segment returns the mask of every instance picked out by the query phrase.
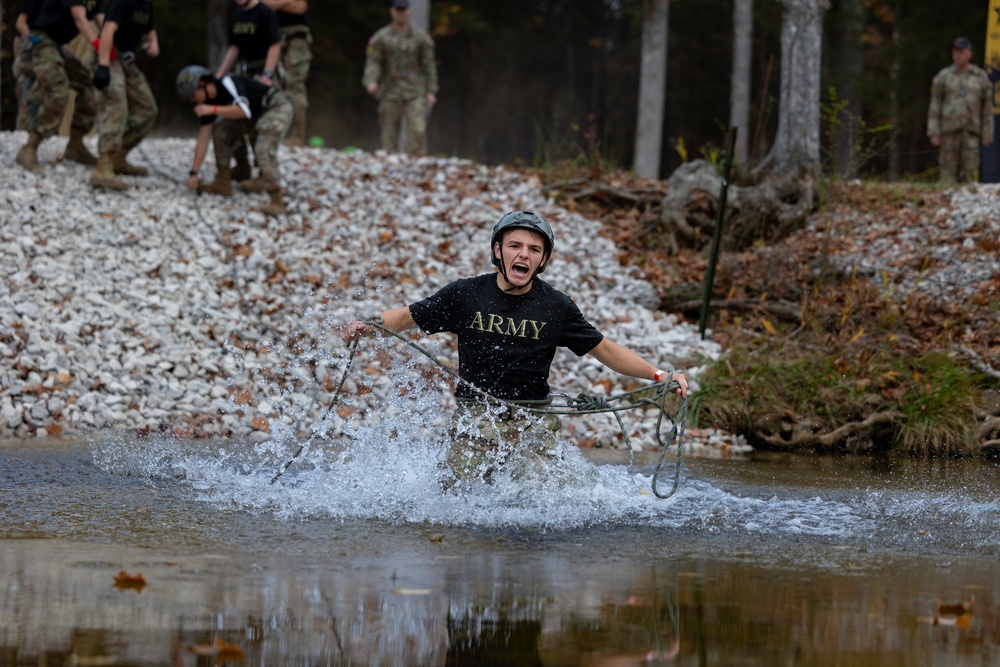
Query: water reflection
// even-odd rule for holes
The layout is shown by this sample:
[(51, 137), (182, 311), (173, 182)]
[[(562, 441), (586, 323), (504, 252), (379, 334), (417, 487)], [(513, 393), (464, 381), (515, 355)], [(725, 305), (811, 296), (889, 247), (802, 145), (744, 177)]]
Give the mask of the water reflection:
[[(210, 467), (220, 452), (174, 450), (168, 465), (157, 447), (130, 450), (130, 474), (94, 465), (93, 443), (37, 444), (13, 443), (0, 447), (0, 665), (209, 665), (228, 657), (232, 664), (283, 665), (775, 665), (979, 665), (1000, 663), (1000, 576), (996, 470), (990, 466), (906, 464), (872, 471), (870, 459), (760, 459), (744, 462), (688, 460), (679, 497), (659, 504), (635, 491), (646, 469), (571, 460), (598, 491), (588, 495), (536, 489), (543, 500), (517, 500), (512, 489), (493, 489), (495, 510), (527, 518), (527, 524), (450, 522), (465, 501), (472, 516), (486, 515), (491, 491), (469, 498), (424, 498), (418, 475), (401, 485), (393, 461), (363, 479), (361, 468), (349, 471), (357, 487), (339, 488), (328, 461), (300, 470), (291, 485), (271, 490), (266, 472), (258, 477), (231, 466)], [(145, 586), (115, 587), (120, 573), (143, 578)], [(178, 465), (204, 473), (196, 479), (162, 473)], [(398, 483), (392, 488), (377, 488), (384, 472)], [(572, 519), (559, 526), (549, 515)], [(625, 513), (608, 505), (630, 505)]]

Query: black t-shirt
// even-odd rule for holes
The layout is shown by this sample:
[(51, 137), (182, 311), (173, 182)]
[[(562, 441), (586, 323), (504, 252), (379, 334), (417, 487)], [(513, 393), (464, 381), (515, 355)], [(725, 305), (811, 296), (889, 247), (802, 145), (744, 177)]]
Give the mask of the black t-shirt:
[(75, 6), (87, 7), (84, 0), (39, 0), (34, 17), (29, 16), (28, 24), (30, 29), (43, 31), (56, 43), (62, 45), (66, 44), (76, 37), (79, 32), (70, 9)]
[[(271, 88), (261, 82), (239, 75), (230, 75), (216, 82), (216, 95), (211, 98), (206, 98), (206, 104), (223, 106), (234, 104), (236, 100), (223, 83), (226, 78), (231, 79), (237, 92), (237, 97), (242, 99), (251, 112), (250, 120), (257, 120), (263, 112), (263, 100)], [(203, 126), (215, 122), (217, 115), (207, 115), (199, 117)]]
[(154, 29), (154, 23), (153, 4), (152, 0), (110, 0), (104, 22), (115, 22), (118, 26), (114, 36), (114, 43), (120, 53), (135, 52), (138, 48), (144, 35)]
[(19, 14), (26, 14), (29, 28), (34, 20), (36, 19), (41, 8), (42, 0), (25, 0), (20, 10)]
[[(495, 397), (518, 400), (538, 400), (546, 398), (549, 392), (548, 374), (557, 347), (566, 347), (579, 356), (588, 353), (603, 340), (603, 335), (587, 321), (570, 297), (537, 278), (529, 292), (522, 295), (505, 294), (497, 285), (496, 273), (455, 281), (428, 298), (413, 304), (409, 308), (416, 323), (426, 334), (449, 331), (458, 335), (459, 376)], [(461, 384), (456, 389), (456, 397), (474, 398), (475, 392)]]
[(278, 22), (280, 28), (302, 25), (308, 26), (309, 22), (309, 18), (308, 11), (301, 14), (298, 14), (277, 10), (275, 12)]
[(268, 50), (272, 45), (280, 43), (281, 39), (277, 17), (272, 9), (263, 3), (259, 3), (248, 11), (238, 7), (233, 13), (231, 20), (229, 37), (231, 45), (236, 46), (239, 50), (240, 58), (247, 61), (262, 60), (266, 58)]

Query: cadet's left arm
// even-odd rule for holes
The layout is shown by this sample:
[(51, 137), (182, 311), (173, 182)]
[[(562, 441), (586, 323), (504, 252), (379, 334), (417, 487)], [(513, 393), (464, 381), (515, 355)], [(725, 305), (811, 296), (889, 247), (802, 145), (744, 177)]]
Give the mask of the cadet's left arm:
[[(635, 353), (605, 337), (589, 354), (606, 366), (621, 374), (642, 379), (657, 381), (665, 380), (666, 372), (658, 369)], [(681, 386), (675, 391), (682, 396), (687, 396), (688, 386), (686, 376), (675, 372), (672, 378)]]

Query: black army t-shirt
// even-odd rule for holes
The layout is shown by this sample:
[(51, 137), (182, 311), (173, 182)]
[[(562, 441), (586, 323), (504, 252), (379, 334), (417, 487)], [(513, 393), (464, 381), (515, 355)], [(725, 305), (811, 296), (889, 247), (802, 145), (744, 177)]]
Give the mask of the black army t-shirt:
[(119, 53), (136, 52), (144, 35), (154, 29), (154, 12), (152, 0), (109, 0), (104, 23), (113, 22), (117, 24), (118, 28), (114, 36), (114, 43)]
[(281, 38), (277, 17), (272, 9), (263, 3), (259, 3), (249, 10), (237, 7), (231, 17), (229, 34), (230, 44), (238, 48), (240, 59), (247, 61), (256, 61), (266, 59), (267, 53), (271, 46), (280, 42)]
[[(538, 400), (546, 398), (549, 392), (548, 373), (557, 347), (566, 347), (579, 356), (589, 352), (601, 342), (603, 335), (587, 321), (570, 297), (536, 278), (529, 293), (521, 295), (506, 294), (498, 287), (494, 273), (452, 282), (430, 297), (410, 306), (410, 312), (418, 326), (428, 334), (449, 331), (458, 335), (459, 375), (495, 397), (518, 400)], [(475, 397), (474, 390), (459, 384), (455, 396), (467, 398)]]
[(87, 7), (84, 0), (38, 0), (35, 8), (25, 6), (29, 15), (28, 22), (29, 29), (44, 31), (53, 41), (61, 45), (66, 44), (77, 36), (79, 32), (70, 9), (75, 6)]

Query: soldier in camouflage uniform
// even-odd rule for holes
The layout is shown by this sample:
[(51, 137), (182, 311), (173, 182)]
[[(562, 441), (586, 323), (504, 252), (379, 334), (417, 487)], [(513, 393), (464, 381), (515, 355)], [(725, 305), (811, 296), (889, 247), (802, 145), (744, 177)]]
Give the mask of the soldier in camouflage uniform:
[(95, 160), (83, 144), (83, 138), (93, 126), (95, 117), (93, 89), (88, 85), (89, 73), (84, 65), (63, 48), (80, 33), (90, 42), (96, 40), (96, 34), (89, 20), (97, 8), (97, 0), (37, 0), (34, 15), (27, 18), (29, 33), (25, 36), (19, 66), (29, 108), (27, 123), (28, 139), (17, 155), (16, 162), (26, 169), (38, 173), (42, 170), (37, 157), (37, 151), (41, 142), (57, 133), (70, 98), (70, 90), (76, 90), (77, 97), (71, 130), (71, 138), (65, 155), (69, 159), (91, 163)]
[(992, 85), (985, 71), (971, 63), (972, 46), (968, 39), (960, 36), (952, 44), (953, 65), (941, 70), (933, 79), (927, 131), (931, 144), (939, 148), (940, 179), (942, 183), (966, 182), (975, 180), (980, 158), (980, 146), (991, 145), (993, 137)]
[(313, 57), (311, 49), (312, 38), (309, 26), (308, 0), (264, 0), (265, 4), (275, 10), (281, 35), (281, 78), (283, 88), (289, 93), (295, 105), (295, 117), (284, 144), (294, 146), (300, 146), (305, 144), (308, 97), (306, 84)]
[[(277, 16), (269, 6), (259, 0), (234, 0), (236, 6), (230, 19), (229, 30), (229, 46), (215, 74), (218, 80), (232, 71), (243, 76), (254, 77), (266, 85), (281, 85), (280, 73), (278, 68), (281, 51), (281, 38)], [(251, 182), (253, 175), (246, 141), (254, 142), (252, 137), (238, 137), (233, 133), (232, 156), (236, 164), (231, 177), (240, 182)]]
[[(204, 67), (192, 64), (180, 72), (176, 82), (178, 93), (184, 101), (192, 103), (201, 123), (192, 166), (189, 172), (188, 187), (225, 196), (232, 196), (230, 163), (234, 146), (249, 132), (254, 139), (254, 150), (261, 173), (260, 178), (243, 182), (242, 187), (249, 192), (268, 192), (271, 201), (261, 209), (265, 214), (276, 216), (286, 212), (278, 161), (278, 148), (292, 122), (294, 115), (294, 104), (289, 94), (276, 86), (268, 86), (260, 81), (239, 75), (226, 76), (218, 80)], [(216, 180), (207, 186), (201, 187), (199, 173), (211, 138), (214, 147), (217, 170)]]
[(125, 191), (129, 186), (117, 174), (145, 176), (149, 170), (127, 163), (126, 156), (152, 129), (158, 113), (156, 101), (145, 77), (135, 62), (136, 52), (141, 44), (150, 58), (159, 55), (158, 37), (154, 25), (153, 0), (112, 0), (108, 6), (98, 48), (98, 63), (93, 76), (94, 87), (98, 90), (99, 118), (99, 151), (98, 164), (90, 180), (91, 186)]
[(435, 104), (438, 85), (433, 40), (426, 32), (409, 24), (409, 0), (392, 0), (390, 7), (392, 22), (375, 33), (369, 41), (362, 83), (368, 92), (379, 100), (378, 114), (381, 131), (382, 148), (387, 151), (395, 151), (397, 147), (400, 121), (405, 118), (409, 136), (406, 145), (406, 152), (418, 155), (426, 155), (426, 123), (430, 107)]

